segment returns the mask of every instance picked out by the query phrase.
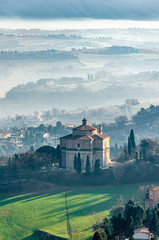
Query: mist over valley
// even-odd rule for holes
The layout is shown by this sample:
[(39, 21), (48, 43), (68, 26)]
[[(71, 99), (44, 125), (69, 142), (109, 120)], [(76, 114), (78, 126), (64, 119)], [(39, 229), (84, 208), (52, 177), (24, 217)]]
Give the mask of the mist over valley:
[(159, 79), (159, 68), (158, 29), (144, 29), (133, 28), (129, 29), (105, 29), (69, 30), (40, 30), (36, 29), (24, 30), (12, 30), (0, 29), (0, 84), (1, 82), (0, 95), (1, 117), (12, 116), (19, 114), (29, 114), (35, 111), (44, 111), (56, 108), (67, 111), (79, 109), (97, 108), (123, 104), (126, 99), (138, 99), (139, 102), (149, 104), (158, 102)]

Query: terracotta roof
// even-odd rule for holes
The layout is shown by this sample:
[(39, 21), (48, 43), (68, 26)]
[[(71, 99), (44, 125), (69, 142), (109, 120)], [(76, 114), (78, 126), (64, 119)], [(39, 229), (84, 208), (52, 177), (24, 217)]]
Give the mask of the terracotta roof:
[(72, 134), (68, 134), (70, 135), (67, 135), (59, 138), (62, 139), (74, 139), (72, 138), (77, 136), (73, 136)]
[(155, 191), (159, 191), (159, 187), (157, 186), (155, 187), (151, 187), (150, 190)]
[(111, 137), (103, 134), (96, 133), (98, 134), (94, 134), (93, 137), (95, 139), (100, 139), (98, 138), (103, 139), (109, 138)]
[(97, 130), (97, 128), (95, 128), (89, 125), (81, 125), (77, 127), (72, 130), (79, 130), (84, 131), (89, 130), (90, 131)]
[(62, 139), (75, 140), (80, 140), (78, 141), (83, 140), (88, 140), (86, 141), (94, 140), (91, 136), (85, 135), (86, 136), (77, 135), (69, 134), (69, 135), (59, 138)]
[(141, 227), (143, 228), (138, 228), (134, 230), (134, 234), (139, 233), (141, 233), (150, 234), (149, 229), (145, 227)]
[(82, 136), (77, 139), (79, 140), (94, 140), (91, 136), (87, 135), (86, 136)]

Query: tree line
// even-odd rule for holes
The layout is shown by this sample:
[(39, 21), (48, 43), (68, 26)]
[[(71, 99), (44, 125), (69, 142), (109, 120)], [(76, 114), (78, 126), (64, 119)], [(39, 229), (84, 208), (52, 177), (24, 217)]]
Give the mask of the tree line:
[(134, 160), (139, 163), (144, 162), (149, 162), (153, 164), (157, 163), (157, 162), (159, 159), (159, 144), (157, 140), (149, 139), (151, 138), (143, 139), (142, 139), (138, 145), (136, 145), (135, 140), (134, 132), (133, 129), (131, 129), (130, 134), (130, 136), (128, 136), (128, 141), (127, 146), (125, 143), (125, 145), (116, 161), (121, 162), (126, 162), (129, 160)]
[(101, 223), (96, 223), (98, 224), (93, 225), (93, 229), (95, 232), (93, 238), (93, 240), (112, 240), (116, 238), (114, 237), (121, 237), (133, 239), (132, 238), (134, 231), (134, 229), (142, 227), (146, 227), (149, 228), (150, 232), (153, 233), (156, 238), (159, 236), (159, 204), (153, 209), (149, 209), (145, 211), (144, 207), (135, 202), (131, 200), (129, 200), (126, 205), (119, 206), (112, 212), (112, 216), (110, 218), (106, 217), (105, 217)]
[(56, 149), (52, 147), (48, 146), (44, 146), (40, 148), (35, 151), (33, 147), (31, 147), (30, 151), (26, 152), (27, 153), (16, 154), (11, 157), (9, 157), (7, 165), (3, 166), (0, 167), (0, 176), (1, 180), (6, 181), (10, 183), (14, 180), (22, 181), (20, 180), (25, 179), (29, 181), (32, 177), (36, 177), (36, 174), (43, 169), (47, 171), (51, 170), (53, 162), (59, 165), (60, 161), (60, 151), (59, 144)]
[[(74, 170), (79, 174), (81, 174), (82, 170), (82, 163), (81, 154), (79, 153), (76, 155), (75, 153), (74, 160)], [(89, 156), (88, 154), (87, 156), (85, 170), (85, 174), (86, 176), (90, 176), (91, 172), (91, 166)], [(95, 175), (99, 175), (101, 172), (100, 164), (100, 160), (98, 158), (95, 162), (94, 167), (94, 173)]]

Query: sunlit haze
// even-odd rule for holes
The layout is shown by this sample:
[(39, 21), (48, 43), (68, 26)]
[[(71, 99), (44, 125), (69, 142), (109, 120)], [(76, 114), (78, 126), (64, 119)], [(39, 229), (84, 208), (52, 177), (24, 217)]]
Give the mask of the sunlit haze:
[(120, 20), (105, 20), (85, 19), (73, 19), (67, 20), (69, 19), (53, 20), (31, 20), (11, 19), (1, 19), (0, 22), (0, 28), (13, 29), (34, 29), (36, 28), (44, 30), (44, 29), (49, 30), (53, 30), (74, 29), (103, 29), (118, 28), (122, 29), (129, 28), (134, 28), (155, 29), (159, 28), (159, 21), (140, 21)]

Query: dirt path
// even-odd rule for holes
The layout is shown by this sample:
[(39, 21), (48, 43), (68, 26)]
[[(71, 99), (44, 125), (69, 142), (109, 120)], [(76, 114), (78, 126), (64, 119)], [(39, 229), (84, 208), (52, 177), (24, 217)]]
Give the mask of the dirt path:
[(65, 203), (66, 215), (67, 227), (67, 231), (70, 239), (71, 237), (72, 239), (72, 236), (70, 224), (69, 220), (68, 211), (67, 204), (66, 193), (64, 193)]

